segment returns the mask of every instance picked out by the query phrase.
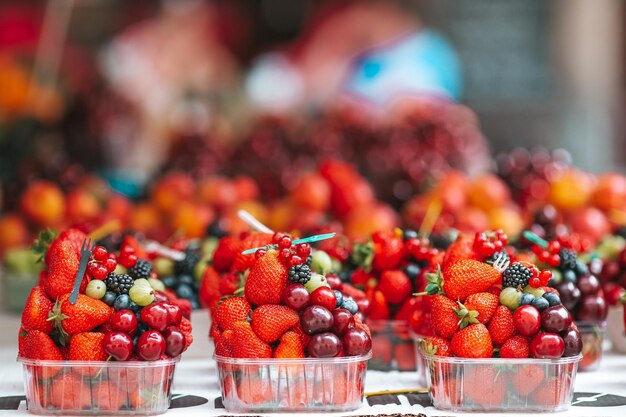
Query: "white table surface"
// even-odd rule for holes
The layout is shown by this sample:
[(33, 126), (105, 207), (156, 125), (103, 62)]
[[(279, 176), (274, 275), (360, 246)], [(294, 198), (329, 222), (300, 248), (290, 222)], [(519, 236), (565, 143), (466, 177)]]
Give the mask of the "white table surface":
[[(220, 396), (215, 365), (210, 360), (212, 353), (207, 342), (208, 326), (208, 318), (206, 310), (195, 311), (192, 317), (195, 342), (179, 364), (176, 371), (173, 392), (175, 396), (193, 395), (207, 399), (206, 403), (191, 407), (170, 409), (165, 415), (178, 416), (216, 416), (229, 414), (222, 408), (216, 408), (216, 399)], [(596, 401), (580, 401), (581, 395), (574, 395), (574, 405), (568, 411), (558, 414), (565, 416), (626, 416), (626, 357), (607, 352), (598, 371), (578, 374), (575, 385), (575, 393), (597, 393)], [(22, 376), (21, 366), (16, 362), (17, 351), (16, 340), (19, 325), (19, 317), (1, 313), (0, 321), (0, 397), (23, 395)], [(386, 404), (370, 406), (365, 402), (359, 410), (349, 413), (330, 413), (326, 415), (371, 415), (401, 413), (406, 414), (424, 414), (428, 416), (451, 416), (460, 414), (437, 410), (431, 407), (424, 407), (418, 404), (411, 406), (406, 395), (391, 396), (401, 404)], [(387, 372), (367, 371), (365, 392), (418, 388), (415, 374), (403, 372)], [(608, 394), (622, 396), (625, 406), (599, 407), (602, 397)], [(0, 410), (0, 417), (15, 415), (27, 415), (25, 403), (23, 400), (17, 410)], [(474, 412), (471, 416), (481, 416)]]

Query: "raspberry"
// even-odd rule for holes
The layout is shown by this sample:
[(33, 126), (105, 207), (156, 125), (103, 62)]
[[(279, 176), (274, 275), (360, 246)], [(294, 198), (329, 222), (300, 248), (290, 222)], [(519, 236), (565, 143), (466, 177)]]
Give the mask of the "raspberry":
[(145, 278), (149, 278), (152, 271), (152, 266), (150, 262), (144, 259), (138, 259), (135, 265), (128, 270), (129, 275), (131, 275), (134, 279)]
[(515, 262), (508, 267), (504, 272), (502, 276), (502, 282), (503, 288), (507, 287), (511, 287), (516, 288), (519, 286), (524, 287), (528, 284), (533, 275), (531, 270), (519, 262)]
[(311, 270), (308, 264), (298, 264), (291, 267), (288, 275), (290, 282), (295, 283), (305, 284), (310, 280), (311, 276)]
[(127, 274), (122, 274), (110, 273), (105, 280), (107, 290), (111, 291), (117, 294), (128, 294), (128, 293), (134, 282), (133, 278)]

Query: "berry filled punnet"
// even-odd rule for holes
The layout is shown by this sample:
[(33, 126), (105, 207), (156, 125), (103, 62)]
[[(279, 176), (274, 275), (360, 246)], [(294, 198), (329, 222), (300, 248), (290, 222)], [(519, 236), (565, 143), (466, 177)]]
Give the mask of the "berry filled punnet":
[[(47, 241), (40, 240), (37, 246), (44, 254), (45, 269), (40, 278), (39, 285), (33, 288), (24, 307), (18, 341), (19, 360), (24, 364), (26, 390), (29, 409), (57, 413), (78, 412), (88, 414), (105, 410), (113, 414), (130, 410), (140, 413), (162, 413), (169, 407), (169, 393), (175, 365), (179, 357), (192, 343), (191, 326), (188, 316), (164, 293), (152, 286), (154, 280), (151, 262), (136, 255), (137, 249), (129, 246), (122, 246), (120, 253), (109, 252), (104, 246), (95, 246), (92, 250), (86, 249), (87, 236), (78, 230), (68, 229), (52, 240), (49, 234), (42, 235)], [(75, 301), (71, 294), (74, 285), (78, 291)], [(105, 396), (104, 392), (116, 394)]]

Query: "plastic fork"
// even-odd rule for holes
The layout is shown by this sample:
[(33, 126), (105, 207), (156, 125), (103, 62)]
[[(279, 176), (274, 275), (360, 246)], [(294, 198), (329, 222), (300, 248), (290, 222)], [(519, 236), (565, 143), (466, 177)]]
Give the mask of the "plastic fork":
[(77, 300), (79, 292), (80, 284), (85, 273), (88, 262), (91, 255), (96, 245), (96, 241), (89, 238), (85, 238), (82, 243), (80, 251), (80, 261), (78, 270), (75, 279), (74, 284), (69, 300), (70, 304), (75, 304)]

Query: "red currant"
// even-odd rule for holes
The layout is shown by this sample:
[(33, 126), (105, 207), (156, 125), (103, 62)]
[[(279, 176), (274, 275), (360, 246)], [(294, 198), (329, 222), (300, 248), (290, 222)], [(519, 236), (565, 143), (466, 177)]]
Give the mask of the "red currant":
[(290, 237), (288, 236), (283, 236), (278, 243), (279, 247), (282, 249), (287, 249), (291, 247), (291, 243), (292, 241)]
[(115, 259), (107, 258), (102, 264), (107, 270), (109, 272), (113, 272), (115, 269), (117, 265), (117, 261)]
[(534, 277), (529, 280), (529, 285), (534, 288), (538, 288), (542, 286), (541, 282), (539, 277)]
[(98, 266), (97, 262), (91, 261), (87, 264), (87, 273), (91, 276), (93, 277), (94, 275), (95, 270)]
[(105, 266), (101, 265), (98, 265), (94, 270), (92, 275), (94, 279), (104, 280), (107, 276), (109, 272)]
[(126, 268), (130, 268), (134, 266), (136, 264), (137, 260), (137, 256), (133, 254), (125, 254), (120, 257), (119, 262), (120, 263)]
[(264, 249), (260, 249), (255, 252), (255, 258), (258, 259), (262, 257), (266, 254), (267, 251)]
[(560, 256), (557, 254), (552, 254), (547, 261), (549, 265), (553, 267), (557, 267), (559, 265), (560, 261)]
[(296, 245), (296, 254), (302, 258), (305, 259), (310, 255), (311, 249), (310, 245), (307, 243), (304, 243)]
[(290, 258), (292, 254), (290, 249), (285, 248), (280, 250), (279, 256), (282, 260), (286, 261)]
[(101, 246), (96, 246), (93, 251), (92, 254), (93, 258), (98, 261), (102, 261), (106, 260), (108, 256), (108, 252), (105, 247)]
[(292, 255), (289, 260), (289, 265), (292, 266), (298, 265), (303, 263), (303, 261), (301, 257), (297, 255)]
[(282, 239), (282, 238), (286, 236), (286, 234), (282, 232), (275, 232), (272, 238), (272, 242), (276, 244), (278, 244)]
[(495, 253), (495, 249), (496, 249), (494, 244), (495, 243), (487, 241), (489, 242), (483, 242), (480, 247), (479, 251), (481, 255), (482, 256), (486, 258), (491, 256)]
[(552, 277), (552, 272), (548, 270), (544, 270), (539, 274), (539, 278), (542, 286), (546, 286)]
[(559, 241), (551, 241), (548, 243), (548, 247), (547, 249), (550, 253), (554, 254), (559, 252), (561, 248), (561, 245)]

